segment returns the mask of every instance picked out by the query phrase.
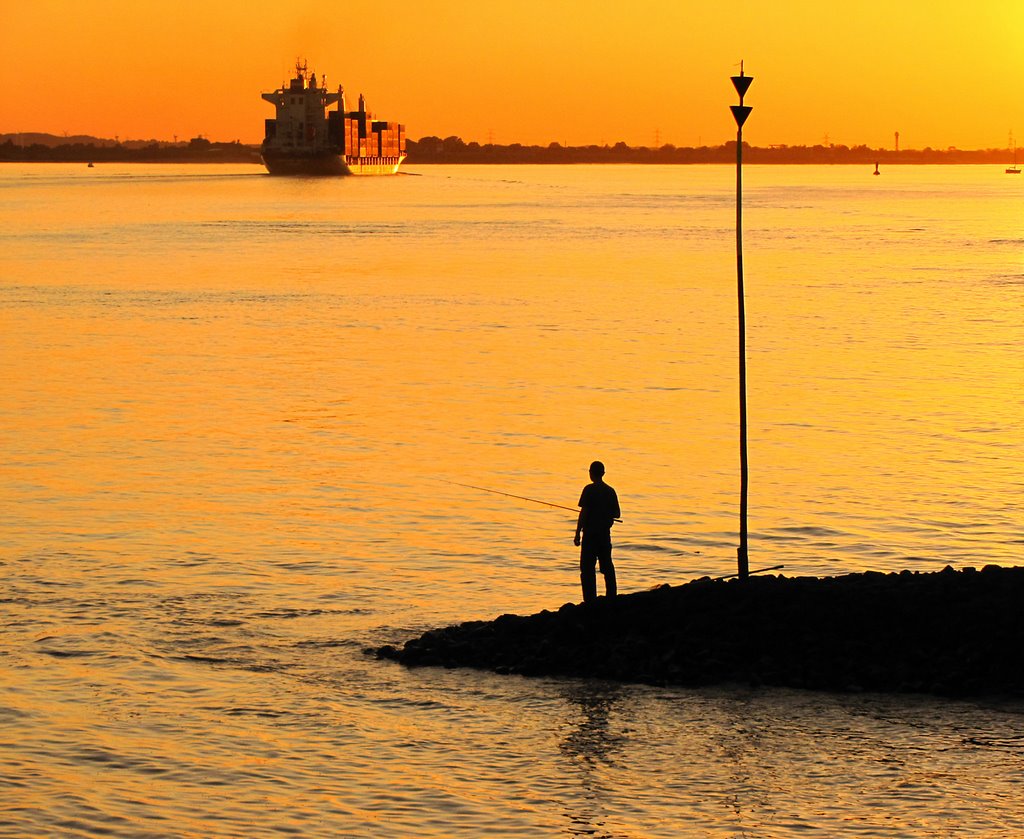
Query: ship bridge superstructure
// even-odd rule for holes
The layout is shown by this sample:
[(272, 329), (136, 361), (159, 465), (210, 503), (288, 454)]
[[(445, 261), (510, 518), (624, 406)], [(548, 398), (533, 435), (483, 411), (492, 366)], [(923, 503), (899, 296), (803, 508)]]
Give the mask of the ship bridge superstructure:
[(276, 110), (275, 118), (266, 120), (265, 141), (279, 148), (329, 148), (332, 139), (329, 134), (329, 116), (325, 116), (326, 109), (337, 103), (341, 103), (341, 110), (344, 111), (344, 91), (340, 85), (336, 93), (327, 92), (325, 76), (320, 87), (315, 73), (309, 73), (306, 63), (297, 63), (294, 76), (287, 87), (283, 86), (271, 93), (262, 93), (262, 99), (274, 105)]

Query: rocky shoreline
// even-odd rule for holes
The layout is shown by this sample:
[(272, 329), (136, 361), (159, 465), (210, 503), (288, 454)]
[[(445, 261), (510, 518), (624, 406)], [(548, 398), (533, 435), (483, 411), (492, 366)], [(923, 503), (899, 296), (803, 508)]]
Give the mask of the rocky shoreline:
[(433, 630), (398, 647), (387, 645), (366, 653), (411, 666), (467, 667), (528, 676), (587, 677), (662, 685), (698, 686), (734, 682), (835, 691), (917, 692), (951, 696), (1024, 694), (1024, 567), (987, 566), (937, 572), (859, 573), (830, 578), (754, 576), (745, 581), (702, 578), (681, 586), (665, 586), (587, 605), (573, 604), (527, 616), (510, 615)]

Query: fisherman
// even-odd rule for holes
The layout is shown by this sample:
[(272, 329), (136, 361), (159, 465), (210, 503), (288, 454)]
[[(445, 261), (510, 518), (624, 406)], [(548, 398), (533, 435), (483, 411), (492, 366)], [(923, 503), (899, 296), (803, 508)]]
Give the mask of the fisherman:
[(599, 567), (605, 581), (605, 594), (609, 599), (617, 594), (615, 571), (612, 561), (611, 527), (621, 516), (617, 495), (614, 489), (604, 482), (605, 466), (599, 461), (594, 461), (588, 469), (592, 483), (584, 487), (578, 503), (580, 510), (573, 544), (581, 547), (580, 560), (580, 577), (585, 604), (597, 599), (595, 564)]

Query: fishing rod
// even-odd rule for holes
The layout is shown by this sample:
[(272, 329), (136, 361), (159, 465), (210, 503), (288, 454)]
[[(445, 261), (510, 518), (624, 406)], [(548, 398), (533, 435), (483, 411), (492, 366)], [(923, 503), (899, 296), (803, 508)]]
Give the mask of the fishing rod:
[[(473, 485), (442, 479), (438, 479), (445, 483), (508, 497), (512, 498), (572, 512), (579, 513), (578, 509), (537, 499)], [(616, 522), (621, 522), (621, 519), (615, 519)]]

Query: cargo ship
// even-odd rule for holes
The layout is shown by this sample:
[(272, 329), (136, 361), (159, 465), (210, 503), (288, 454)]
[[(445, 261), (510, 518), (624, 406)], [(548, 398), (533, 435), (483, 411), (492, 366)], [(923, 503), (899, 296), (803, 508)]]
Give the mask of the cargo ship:
[(296, 62), (295, 76), (288, 84), (270, 93), (263, 93), (262, 98), (276, 107), (276, 118), (265, 120), (265, 135), (261, 148), (262, 160), (271, 175), (375, 175), (396, 174), (406, 155), (405, 127), (397, 123), (375, 120), (366, 109), (364, 97), (360, 94), (357, 111), (346, 110), (344, 89), (339, 85), (336, 93), (328, 92), (325, 76), (318, 82), (316, 74), (308, 71), (306, 63)]

